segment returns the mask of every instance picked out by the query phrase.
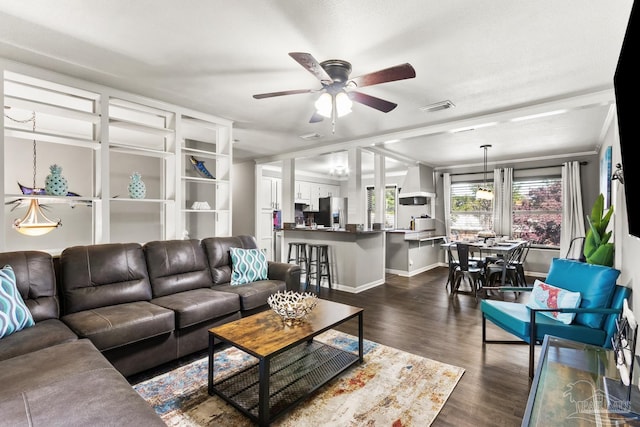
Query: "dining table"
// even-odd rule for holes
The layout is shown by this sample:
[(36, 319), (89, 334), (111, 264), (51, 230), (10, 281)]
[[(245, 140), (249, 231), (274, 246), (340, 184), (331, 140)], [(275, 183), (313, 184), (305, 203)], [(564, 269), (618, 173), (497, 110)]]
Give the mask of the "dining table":
[[(504, 239), (506, 240), (496, 241), (492, 243), (483, 240), (481, 241), (459, 241), (462, 243), (469, 245), (471, 250), (476, 249), (479, 253), (480, 258), (487, 264), (487, 259), (491, 260), (492, 257), (500, 257), (505, 259), (509, 259), (509, 254), (528, 242), (520, 239)], [(455, 249), (458, 242), (453, 240), (452, 242), (442, 243), (440, 248), (444, 250), (451, 249)], [(501, 285), (505, 286), (507, 266), (506, 261), (502, 265)]]

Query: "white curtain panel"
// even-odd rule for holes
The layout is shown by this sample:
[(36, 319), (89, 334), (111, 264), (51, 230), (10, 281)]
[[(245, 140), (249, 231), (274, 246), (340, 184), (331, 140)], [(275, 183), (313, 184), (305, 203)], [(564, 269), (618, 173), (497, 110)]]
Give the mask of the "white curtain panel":
[(494, 169), (494, 232), (500, 236), (504, 235), (511, 236), (512, 198), (513, 168)]
[(445, 215), (444, 214), (445, 231), (445, 235), (447, 239), (451, 234), (451, 222), (450, 218), (451, 206), (451, 195), (450, 197), (451, 189), (451, 178), (450, 173), (443, 173), (443, 194), (445, 195), (443, 203)]
[(585, 224), (582, 203), (582, 198), (580, 180), (580, 164), (576, 161), (563, 163), (562, 172), (562, 222), (560, 244), (560, 256), (575, 259), (581, 258), (582, 241), (579, 239), (572, 245), (572, 240), (585, 236)]

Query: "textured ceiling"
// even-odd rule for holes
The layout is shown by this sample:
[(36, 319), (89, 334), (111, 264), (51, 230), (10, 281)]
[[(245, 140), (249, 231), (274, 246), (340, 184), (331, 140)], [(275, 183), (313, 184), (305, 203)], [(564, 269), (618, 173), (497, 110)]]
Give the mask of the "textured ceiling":
[[(349, 146), (373, 147), (404, 162), (389, 162), (393, 167), (417, 160), (442, 169), (482, 163), (481, 144), (492, 143), (491, 160), (544, 159), (598, 152), (603, 130), (611, 119), (612, 79), (632, 4), (632, 0), (542, 0), (527, 2), (508, 0), (404, 0), (400, 1), (366, 0), (333, 1), (275, 0), (194, 0), (183, 2), (168, 0), (63, 0), (59, 1), (35, 0), (18, 2), (0, 1), (0, 56), (200, 110), (234, 120), (235, 159), (277, 160), (295, 151), (308, 159), (297, 164), (321, 173), (336, 156), (317, 157), (323, 153), (338, 152)], [(407, 62), (415, 67), (417, 78), (362, 88), (362, 92), (398, 103), (398, 108), (386, 114), (356, 103), (351, 114), (338, 120), (333, 134), (330, 120), (309, 124), (316, 93), (255, 100), (252, 94), (292, 89), (320, 89), (320, 82), (287, 55), (291, 51), (310, 52), (317, 60), (342, 59), (352, 63), (352, 77)], [(450, 99), (456, 108), (432, 113), (423, 112), (420, 107)], [(557, 110), (565, 112), (544, 118), (514, 121), (517, 117)], [(299, 135), (318, 133), (320, 137), (306, 142)], [(475, 125), (476, 130), (454, 133), (450, 130)], [(401, 140), (385, 146), (385, 140)]]

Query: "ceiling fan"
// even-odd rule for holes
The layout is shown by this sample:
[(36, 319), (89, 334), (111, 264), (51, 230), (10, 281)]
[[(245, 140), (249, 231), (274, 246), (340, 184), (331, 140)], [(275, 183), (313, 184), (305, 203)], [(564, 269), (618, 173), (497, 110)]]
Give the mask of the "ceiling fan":
[(332, 118), (335, 127), (335, 117), (350, 113), (351, 101), (360, 103), (386, 113), (393, 110), (398, 104), (383, 99), (359, 92), (351, 89), (375, 85), (393, 81), (414, 78), (416, 74), (414, 68), (408, 63), (402, 64), (349, 79), (349, 75), (352, 69), (350, 63), (344, 60), (334, 59), (318, 62), (311, 54), (302, 52), (289, 52), (290, 56), (318, 79), (323, 87), (319, 89), (302, 89), (265, 93), (253, 95), (254, 99), (259, 99), (296, 94), (322, 92), (315, 105), (317, 110), (312, 116), (309, 122), (314, 123), (324, 120), (322, 116)]

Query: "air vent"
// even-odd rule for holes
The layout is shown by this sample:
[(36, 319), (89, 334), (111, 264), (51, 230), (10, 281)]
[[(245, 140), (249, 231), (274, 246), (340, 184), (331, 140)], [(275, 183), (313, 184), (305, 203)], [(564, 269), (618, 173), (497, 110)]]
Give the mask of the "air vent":
[(319, 137), (323, 136), (317, 133), (310, 133), (308, 134), (300, 135), (299, 137), (305, 140), (311, 140), (321, 138)]
[(444, 100), (446, 101), (443, 101), (428, 105), (427, 106), (419, 107), (419, 110), (425, 112), (434, 112), (447, 109), (454, 108), (455, 108), (455, 104), (449, 100)]

